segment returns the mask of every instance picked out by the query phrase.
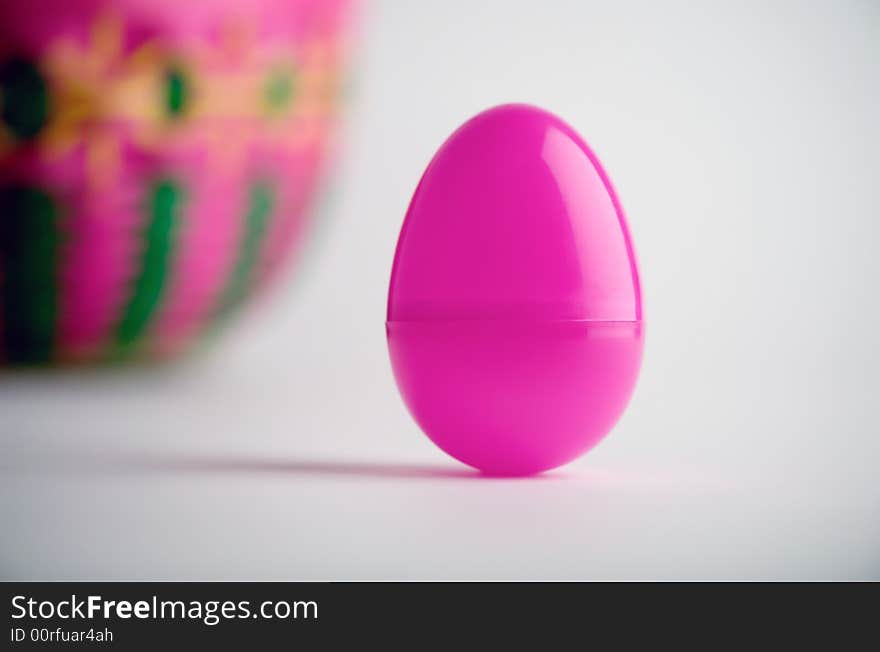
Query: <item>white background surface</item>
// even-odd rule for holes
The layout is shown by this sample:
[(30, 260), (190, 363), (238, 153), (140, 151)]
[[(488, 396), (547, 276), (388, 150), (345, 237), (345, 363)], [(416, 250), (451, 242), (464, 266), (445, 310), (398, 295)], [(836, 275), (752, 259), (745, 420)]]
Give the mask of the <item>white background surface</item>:
[[(880, 12), (875, 2), (764, 3), (536, 2), (398, 2), (373, 3), (365, 18), (344, 158), (309, 253), (288, 282), (206, 354), (176, 366), (109, 372), (0, 374), (0, 575), (5, 579), (305, 579), (880, 578), (880, 428), (878, 424), (878, 260)], [(642, 378), (628, 412), (608, 438), (586, 458), (537, 479), (480, 479), (433, 447), (408, 417), (393, 385), (384, 342), (385, 293), (397, 233), (411, 193), (434, 150), (461, 121), (485, 107), (507, 101), (527, 101), (552, 109), (580, 130), (600, 156), (620, 192), (639, 252), (647, 301), (648, 339)]]

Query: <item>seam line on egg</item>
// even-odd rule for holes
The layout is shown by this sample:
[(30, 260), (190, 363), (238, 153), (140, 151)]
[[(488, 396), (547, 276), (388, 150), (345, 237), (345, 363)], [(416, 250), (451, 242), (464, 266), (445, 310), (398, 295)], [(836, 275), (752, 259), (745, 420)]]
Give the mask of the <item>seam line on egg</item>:
[(514, 319), (494, 318), (460, 318), (456, 319), (408, 319), (386, 320), (386, 324), (403, 323), (463, 323), (476, 322), (493, 323), (491, 322), (504, 323), (539, 324), (557, 324), (561, 323), (584, 324), (642, 324), (644, 320), (577, 319), (536, 319), (532, 320), (519, 318)]

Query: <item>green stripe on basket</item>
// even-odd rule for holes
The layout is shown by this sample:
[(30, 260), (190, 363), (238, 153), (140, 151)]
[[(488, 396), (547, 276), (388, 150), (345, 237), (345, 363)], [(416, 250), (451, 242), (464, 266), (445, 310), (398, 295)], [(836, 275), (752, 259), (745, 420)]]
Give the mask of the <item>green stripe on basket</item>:
[(55, 340), (58, 297), (57, 272), (61, 237), (58, 228), (58, 207), (50, 195), (38, 189), (24, 186), (14, 186), (0, 190), (0, 276), (2, 283), (0, 290), (0, 304), (2, 308), (2, 333), (6, 360), (15, 363), (37, 363), (49, 361), (53, 354)]
[(175, 229), (180, 221), (180, 212), (184, 199), (184, 195), (181, 186), (173, 180), (164, 179), (156, 182), (151, 188), (148, 205), (149, 215), (149, 222), (143, 236), (143, 250), (139, 275), (135, 282), (132, 294), (117, 329), (117, 342), (124, 347), (134, 344), (144, 333), (161, 301), (167, 282)]
[(250, 186), (247, 211), (245, 215), (244, 232), (233, 270), (221, 295), (217, 310), (217, 316), (221, 318), (241, 303), (250, 288), (272, 212), (275, 204), (275, 192), (273, 187), (265, 182), (257, 182)]

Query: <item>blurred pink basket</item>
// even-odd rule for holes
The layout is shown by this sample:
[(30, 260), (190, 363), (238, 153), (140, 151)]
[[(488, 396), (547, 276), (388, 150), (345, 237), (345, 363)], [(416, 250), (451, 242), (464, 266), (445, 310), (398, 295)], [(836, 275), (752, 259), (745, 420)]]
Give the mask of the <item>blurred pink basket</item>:
[(297, 250), (331, 145), (352, 4), (349, 0), (215, 0), (189, 3), (166, 0), (0, 0), (0, 362), (35, 363), (114, 359), (131, 356), (168, 356), (185, 348), (231, 312)]

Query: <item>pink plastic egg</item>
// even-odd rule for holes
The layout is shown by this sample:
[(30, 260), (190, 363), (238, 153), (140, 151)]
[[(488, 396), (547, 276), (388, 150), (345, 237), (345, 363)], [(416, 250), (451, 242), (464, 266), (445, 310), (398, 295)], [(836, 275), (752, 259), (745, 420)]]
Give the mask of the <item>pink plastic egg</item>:
[(593, 447), (616, 423), (630, 399), (641, 364), (644, 332), (639, 274), (631, 237), (618, 197), (594, 153), (570, 126), (543, 110), (523, 105), (505, 105), (483, 112), (464, 124), (444, 143), (427, 168), (413, 196), (399, 238), (391, 277), (386, 326), (392, 367), (404, 401), (422, 430), (446, 453), (489, 474), (522, 475), (535, 473), (567, 463)]

